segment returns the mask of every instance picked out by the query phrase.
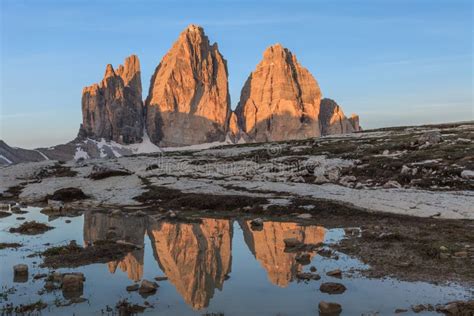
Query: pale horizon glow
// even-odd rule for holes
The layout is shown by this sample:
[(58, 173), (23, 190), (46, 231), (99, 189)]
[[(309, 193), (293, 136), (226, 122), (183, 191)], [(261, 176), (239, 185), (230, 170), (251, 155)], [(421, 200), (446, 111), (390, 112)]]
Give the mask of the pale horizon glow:
[(278, 42), (290, 49), (318, 81), (324, 97), (332, 98), (341, 105), (346, 115), (359, 113), (362, 127), (367, 129), (391, 126), (414, 125), (474, 120), (473, 89), (472, 19), (473, 9), (471, 1), (451, 0), (430, 1), (426, 0), (348, 1), (266, 1), (163, 1), (157, 2), (124, 0), (116, 1), (2, 0), (1, 15), (0, 138), (11, 146), (29, 148), (46, 147), (70, 141), (76, 136), (81, 120), (81, 89), (102, 79), (106, 64), (111, 63), (116, 68), (129, 54), (136, 54), (140, 58), (144, 100), (148, 92), (150, 78), (156, 67), (183, 29), (190, 24), (202, 25), (211, 42), (216, 42), (228, 65), (232, 109), (237, 105), (244, 82), (260, 60), (266, 47)]

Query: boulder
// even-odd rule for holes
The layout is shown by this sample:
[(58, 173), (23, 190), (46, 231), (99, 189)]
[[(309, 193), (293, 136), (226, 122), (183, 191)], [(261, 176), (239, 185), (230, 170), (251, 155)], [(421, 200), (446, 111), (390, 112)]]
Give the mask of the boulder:
[(341, 294), (345, 292), (346, 291), (346, 287), (342, 284), (338, 283), (329, 282), (321, 284), (320, 289), (321, 292), (331, 294)]
[(140, 294), (151, 294), (155, 293), (159, 286), (156, 282), (154, 282), (146, 280), (142, 280), (141, 284), (138, 290)]
[(65, 273), (62, 277), (62, 282), (61, 289), (62, 287), (63, 296), (67, 299), (77, 298), (83, 295), (83, 291), (85, 278), (83, 274), (81, 273)]
[(336, 303), (330, 302), (321, 301), (319, 304), (319, 312), (320, 316), (335, 316), (340, 315), (341, 311), (342, 313), (342, 308), (340, 304)]

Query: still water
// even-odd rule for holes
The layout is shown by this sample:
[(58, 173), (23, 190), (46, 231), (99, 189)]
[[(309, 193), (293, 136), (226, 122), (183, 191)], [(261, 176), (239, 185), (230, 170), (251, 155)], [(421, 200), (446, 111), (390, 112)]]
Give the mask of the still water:
[[(48, 217), (40, 213), (40, 208), (27, 207), (28, 213), (0, 219), (0, 242), (17, 242), (23, 244), (22, 248), (0, 250), (0, 278), (1, 292), (13, 287), (17, 290), (8, 296), (8, 301), (0, 299), (0, 307), (6, 303), (27, 304), (41, 300), (49, 305), (41, 315), (111, 315), (106, 306), (114, 307), (118, 301), (126, 299), (130, 302), (143, 305), (145, 301), (152, 305), (145, 313), (161, 315), (202, 315), (208, 313), (222, 313), (226, 315), (318, 315), (318, 302), (322, 300), (340, 303), (343, 309), (342, 315), (356, 315), (367, 314), (392, 315), (395, 309), (418, 304), (438, 304), (469, 297), (473, 294), (458, 285), (436, 285), (420, 282), (402, 282), (390, 278), (370, 279), (348, 271), (367, 268), (358, 260), (337, 252), (339, 259), (323, 257), (314, 252), (310, 252), (311, 264), (302, 266), (295, 261), (296, 253), (285, 252), (284, 239), (292, 237), (306, 243), (326, 243), (328, 247), (345, 237), (344, 229), (326, 229), (320, 226), (303, 226), (290, 222), (265, 222), (262, 230), (252, 230), (249, 221), (207, 218), (198, 223), (182, 223), (158, 221), (151, 217), (113, 216), (96, 212), (88, 212), (73, 218), (57, 218), (49, 222), (53, 229), (41, 235), (27, 236), (8, 233), (9, 228), (20, 225), (24, 220), (17, 220), (18, 216), (41, 222), (48, 222)], [(83, 246), (104, 238), (113, 230), (119, 237), (142, 247), (130, 253), (121, 260), (69, 269), (58, 269), (59, 272), (83, 272), (86, 277), (83, 296), (88, 301), (56, 308), (55, 303), (67, 302), (60, 291), (39, 295), (45, 280), (33, 280), (33, 274), (51, 272), (38, 266), (43, 260), (38, 257), (27, 258), (32, 252), (43, 251), (47, 247), (68, 244), (72, 239)], [(152, 280), (159, 276), (167, 276), (167, 280), (158, 282), (160, 286), (155, 295), (144, 298), (137, 292), (127, 292), (125, 287), (143, 279)], [(13, 283), (13, 266), (17, 263), (28, 263), (30, 279), (25, 283)], [(318, 288), (322, 282), (341, 282), (348, 288), (343, 294), (335, 295), (321, 293)], [(310, 267), (315, 267), (322, 280), (302, 282), (296, 279), (296, 273), (309, 271)], [(344, 272), (342, 280), (326, 276), (326, 271), (340, 269)]]

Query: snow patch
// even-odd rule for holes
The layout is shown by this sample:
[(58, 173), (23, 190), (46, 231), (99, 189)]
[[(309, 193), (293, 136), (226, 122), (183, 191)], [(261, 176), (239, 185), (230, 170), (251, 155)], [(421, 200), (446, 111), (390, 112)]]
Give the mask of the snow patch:
[(2, 155), (0, 155), (0, 159), (2, 159), (8, 163), (8, 164), (12, 164), (12, 160), (11, 162), (9, 159)]
[(89, 159), (89, 154), (80, 147), (76, 147), (76, 151), (74, 156), (74, 160), (78, 160), (82, 158), (83, 159)]
[(37, 152), (46, 160), (50, 160), (45, 154), (38, 150), (34, 150)]

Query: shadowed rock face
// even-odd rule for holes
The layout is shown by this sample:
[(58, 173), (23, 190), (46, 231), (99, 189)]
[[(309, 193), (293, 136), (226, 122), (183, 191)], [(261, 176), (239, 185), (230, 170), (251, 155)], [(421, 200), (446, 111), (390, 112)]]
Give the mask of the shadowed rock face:
[(115, 72), (111, 64), (107, 65), (104, 79), (98, 84), (94, 84), (83, 89), (82, 98), (82, 107), (83, 121), (80, 134), (87, 137), (98, 138), (103, 138), (121, 143), (133, 143), (142, 141), (144, 123), (143, 112), (142, 91), (140, 75), (140, 64), (137, 56), (132, 55), (125, 60), (124, 66), (120, 65)]
[(352, 125), (354, 129), (354, 131), (360, 131), (363, 129), (360, 127), (359, 120), (359, 116), (353, 113), (349, 119), (349, 120)]
[(210, 45), (209, 41), (202, 28), (191, 24), (187, 29), (183, 31), (168, 53), (164, 56), (157, 68), (151, 80), (149, 94), (146, 101), (146, 114), (147, 130), (151, 140), (156, 144), (163, 146), (180, 146), (224, 140), (226, 131), (226, 127), (230, 113), (230, 98), (228, 88), (228, 74), (226, 62), (220, 53), (217, 44)]
[(351, 133), (355, 131), (359, 130), (358, 123), (358, 116), (353, 116), (353, 120), (348, 119), (345, 115), (342, 109), (335, 101), (331, 99), (326, 98), (321, 101), (320, 116), (321, 127), (323, 136), (326, 135), (340, 134)]
[(262, 60), (248, 78), (242, 90), (240, 100), (236, 110), (242, 130), (257, 141), (275, 141), (293, 139), (301, 139), (320, 136), (319, 117), (319, 108), (321, 97), (320, 89), (317, 82), (307, 69), (301, 66), (294, 55), (287, 49), (276, 43), (265, 51)]
[(231, 270), (231, 243), (233, 231), (231, 220), (203, 219), (202, 223), (179, 223), (151, 222), (148, 228), (148, 233), (151, 240), (155, 258), (170, 282), (175, 286), (177, 290), (183, 297), (186, 303), (196, 309), (201, 309), (208, 306), (216, 288), (221, 290), (226, 276)]
[(140, 280), (143, 276), (144, 256), (144, 239), (146, 227), (146, 221), (144, 217), (127, 217), (121, 216), (117, 217), (108, 215), (103, 213), (94, 213), (86, 212), (84, 215), (84, 237), (85, 245), (91, 244), (95, 241), (100, 240), (104, 240), (110, 238), (117, 240), (124, 240), (139, 246), (142, 248), (131, 252), (121, 260), (109, 262), (108, 267), (110, 272), (114, 274), (118, 266), (122, 271), (127, 273), (129, 279), (136, 281)]
[[(325, 231), (324, 227), (312, 226), (300, 226), (296, 223), (274, 222), (264, 222), (262, 230), (254, 231), (251, 228), (250, 221), (240, 222), (244, 234), (244, 238), (246, 243), (253, 254), (267, 272), (269, 280), (274, 284), (281, 287), (286, 287), (294, 278), (297, 272), (301, 271), (301, 265), (296, 262), (295, 258), (298, 253), (291, 253), (285, 252), (285, 245), (284, 240), (288, 238), (294, 238), (306, 244), (316, 244), (324, 241)], [(309, 252), (312, 258), (316, 252)]]

